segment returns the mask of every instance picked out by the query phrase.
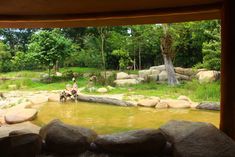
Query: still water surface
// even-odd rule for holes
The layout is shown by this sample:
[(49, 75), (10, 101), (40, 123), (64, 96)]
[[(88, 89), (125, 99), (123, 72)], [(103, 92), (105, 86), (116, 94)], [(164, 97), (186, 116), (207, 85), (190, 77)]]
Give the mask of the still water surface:
[(122, 107), (102, 104), (88, 103), (83, 102), (75, 103), (68, 103), (64, 104), (51, 102), (42, 106), (39, 110), (38, 116), (34, 123), (41, 126), (56, 118), (61, 120), (66, 123), (74, 125), (78, 125), (94, 129), (100, 134), (112, 133), (136, 129), (147, 128), (157, 128), (163, 124), (170, 120), (184, 120), (195, 121), (208, 122), (212, 123), (218, 127), (219, 125), (219, 112), (215, 111), (207, 111), (188, 109), (165, 109), (157, 110), (153, 108), (133, 107)]

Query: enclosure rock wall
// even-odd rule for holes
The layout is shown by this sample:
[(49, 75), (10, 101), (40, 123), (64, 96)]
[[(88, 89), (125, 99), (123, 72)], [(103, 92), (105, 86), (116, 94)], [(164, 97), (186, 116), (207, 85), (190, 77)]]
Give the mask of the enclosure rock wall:
[[(217, 71), (202, 69), (198, 69), (198, 70), (190, 68), (175, 67), (175, 71), (176, 77), (178, 80), (186, 80), (186, 81), (190, 80), (194, 78), (199, 80), (201, 82), (211, 82), (216, 81), (220, 79), (220, 73), (221, 72)], [(142, 78), (147, 81), (147, 80), (154, 81), (162, 82), (167, 81), (168, 77), (167, 78), (167, 73), (165, 69), (165, 65), (161, 65), (159, 66), (155, 66), (151, 67), (148, 69), (139, 71), (139, 77)]]
[(98, 135), (91, 129), (75, 126), (65, 124), (59, 120), (54, 120), (40, 129), (39, 134), (22, 131), (16, 131), (12, 132), (7, 136), (0, 139), (0, 156), (9, 157), (76, 157), (132, 157), (136, 156), (141, 157), (215, 157), (234, 157), (235, 151), (235, 142), (230, 138), (211, 124), (199, 122), (179, 121), (171, 121), (157, 129), (148, 129), (136, 130), (106, 135)]

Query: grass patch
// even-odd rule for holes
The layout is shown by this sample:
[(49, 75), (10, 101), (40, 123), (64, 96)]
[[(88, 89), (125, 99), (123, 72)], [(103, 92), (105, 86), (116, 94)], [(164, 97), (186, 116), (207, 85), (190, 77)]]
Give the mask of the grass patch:
[[(107, 94), (118, 94), (133, 95), (156, 96), (163, 98), (176, 98), (181, 95), (187, 96), (194, 101), (199, 101), (197, 102), (206, 101), (220, 101), (220, 82), (204, 83), (200, 84), (197, 80), (193, 80), (188, 82), (184, 82), (177, 86), (169, 86), (166, 84), (158, 84), (154, 82), (145, 83), (136, 85), (121, 87), (117, 87), (113, 90)], [(59, 80), (53, 83), (44, 83), (37, 80), (31, 78), (40, 78), (41, 75), (47, 71), (22, 71), (16, 72), (4, 73), (0, 74), (0, 77), (22, 77), (22, 79), (16, 80), (9, 80), (0, 82), (0, 91), (17, 90), (61, 90), (65, 88), (66, 84), (72, 84), (72, 80), (65, 81), (63, 80)], [(60, 72), (64, 72), (70, 70), (74, 72), (81, 73), (94, 73), (100, 72), (100, 69), (90, 68), (71, 67), (69, 68), (61, 68)], [(77, 81), (78, 83), (78, 87), (86, 87), (88, 82), (88, 78), (79, 77)], [(9, 85), (15, 85), (17, 89), (11, 89)], [(127, 73), (136, 74), (136, 71), (130, 71)], [(97, 83), (96, 88), (102, 87), (101, 85)], [(100, 94), (96, 92), (93, 92), (89, 94)], [(87, 90), (83, 92), (89, 93)]]
[(153, 82), (136, 85), (125, 87), (118, 87), (116, 88), (112, 91), (109, 93), (116, 94), (123, 94), (130, 95), (134, 94), (136, 95), (153, 96), (157, 96), (163, 98), (176, 98), (180, 96), (180, 95), (184, 95), (187, 96), (194, 101), (219, 101), (220, 99), (220, 84), (219, 82), (207, 83), (200, 83), (196, 80), (194, 80), (190, 82), (184, 82), (177, 86), (170, 86), (167, 84), (161, 84), (153, 83)]

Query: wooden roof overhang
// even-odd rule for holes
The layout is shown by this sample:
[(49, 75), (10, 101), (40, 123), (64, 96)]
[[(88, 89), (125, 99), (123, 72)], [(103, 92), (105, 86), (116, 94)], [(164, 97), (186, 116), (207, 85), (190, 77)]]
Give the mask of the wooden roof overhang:
[(0, 3), (0, 27), (5, 28), (35, 28), (42, 27), (46, 28), (53, 27), (74, 27), (97, 26), (109, 26), (122, 25), (143, 24), (179, 22), (199, 20), (216, 19), (220, 18), (220, 12), (222, 4), (222, 0), (115, 0), (117, 1), (111, 0), (2, 0)]
[(235, 56), (235, 24), (234, 20), (235, 14), (235, 5), (233, 0), (115, 0), (36, 0), (0, 0), (0, 28), (42, 28), (65, 27), (105, 26), (142, 24), (165, 23), (182, 22), (189, 21), (215, 19), (222, 19), (222, 43), (221, 90), (221, 114), (220, 129), (235, 140), (235, 98), (234, 94), (235, 82), (235, 73), (231, 72), (235, 69), (235, 64), (234, 60)]

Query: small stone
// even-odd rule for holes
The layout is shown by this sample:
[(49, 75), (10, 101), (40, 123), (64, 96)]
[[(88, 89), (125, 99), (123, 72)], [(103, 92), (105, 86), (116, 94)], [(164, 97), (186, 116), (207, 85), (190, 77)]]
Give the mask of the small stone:
[(176, 109), (183, 108), (190, 108), (191, 107), (191, 103), (187, 101), (182, 100), (168, 99), (163, 99), (159, 102), (164, 103), (169, 104), (167, 105), (171, 108), (178, 108)]
[(137, 105), (139, 106), (148, 107), (154, 107), (160, 102), (160, 98), (157, 98), (153, 99), (143, 99), (139, 101), (138, 101)]
[(102, 93), (107, 93), (108, 92), (107, 88), (101, 87), (103, 88), (99, 88), (98, 87), (97, 92)]
[(62, 77), (62, 73), (58, 72), (56, 72), (56, 76), (61, 77)]
[(154, 107), (157, 109), (164, 109), (168, 108), (168, 103), (164, 102), (161, 102), (157, 103), (158, 104)]

